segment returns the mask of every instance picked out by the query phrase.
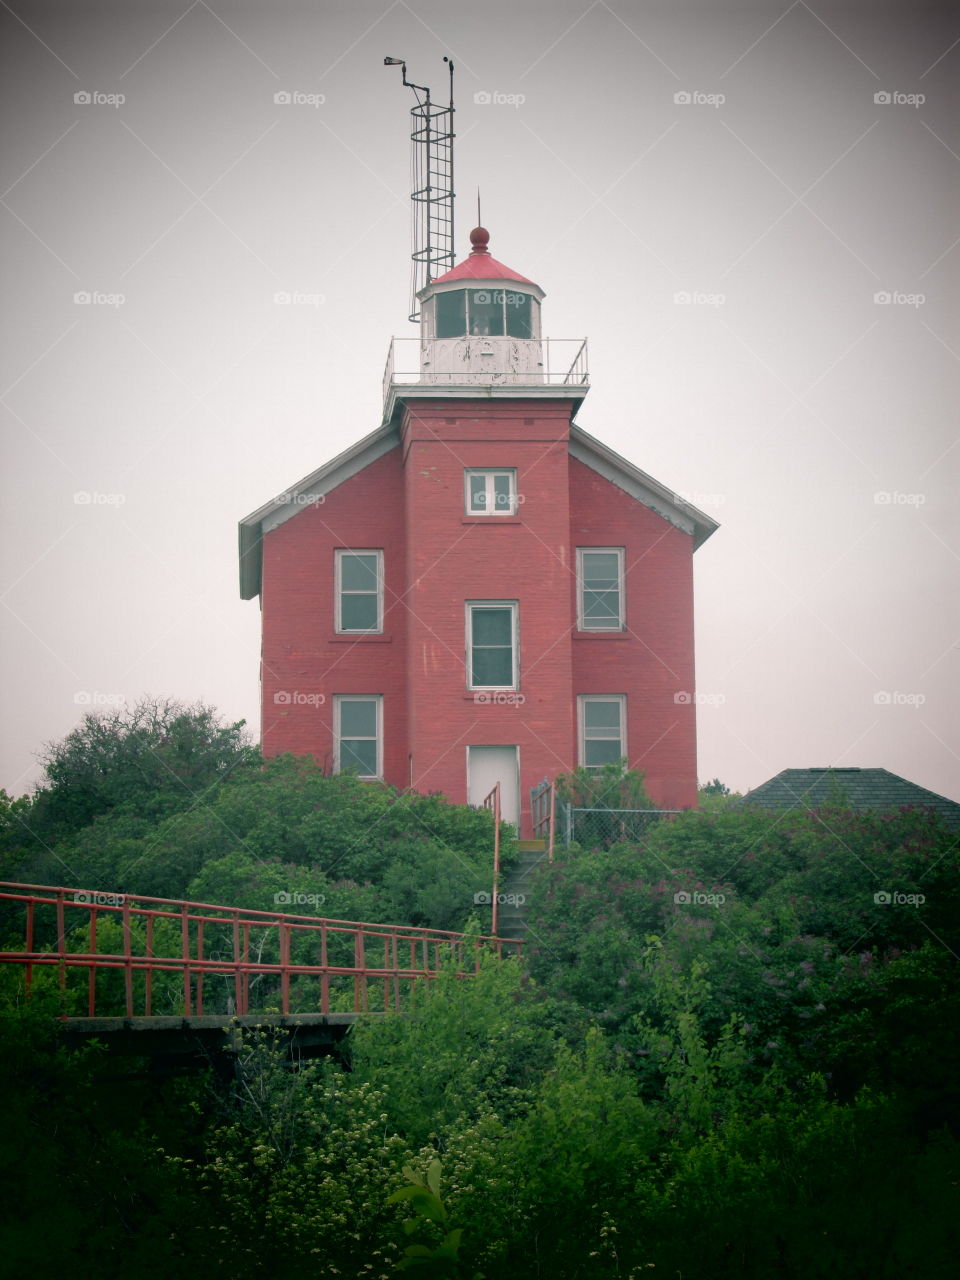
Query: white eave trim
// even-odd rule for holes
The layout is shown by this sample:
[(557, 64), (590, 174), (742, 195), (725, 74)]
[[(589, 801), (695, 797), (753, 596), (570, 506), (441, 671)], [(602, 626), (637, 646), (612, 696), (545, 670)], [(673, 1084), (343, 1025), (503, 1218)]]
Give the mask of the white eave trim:
[(498, 400), (583, 401), (589, 390), (589, 383), (523, 384), (489, 383), (434, 384), (422, 382), (401, 383), (395, 382), (389, 385), (384, 403), (384, 423), (394, 420), (399, 405), (414, 400)]
[(467, 289), (501, 289), (510, 291), (511, 287), (514, 292), (530, 294), (542, 303), (546, 295), (542, 288), (534, 282), (502, 277), (478, 277), (461, 277), (454, 280), (442, 282), (432, 281), (417, 292), (416, 296), (421, 302), (436, 294)]
[(578, 426), (571, 424), (569, 451), (571, 456), (596, 472), (679, 529), (693, 537), (696, 549), (720, 526), (717, 522), (646, 473), (639, 469)]
[[(262, 536), (286, 522), (400, 444), (399, 429), (389, 421), (239, 522), (240, 590), (242, 599), (252, 599), (261, 593)], [(569, 454), (692, 537), (695, 548), (700, 546), (720, 525), (576, 425), (570, 427)], [(581, 399), (587, 388), (551, 387), (549, 398)], [(476, 397), (480, 389), (515, 397), (522, 388), (498, 386), (487, 390), (474, 386), (462, 389), (462, 394)], [(401, 393), (397, 398), (414, 398), (425, 389), (421, 385), (392, 389)], [(537, 388), (540, 399), (547, 388)]]
[(239, 522), (240, 566), (240, 582), (241, 598), (250, 599), (260, 594), (262, 557), (261, 544), (263, 535), (293, 518), (400, 444), (399, 430), (391, 424), (385, 424), (330, 461), (271, 500)]

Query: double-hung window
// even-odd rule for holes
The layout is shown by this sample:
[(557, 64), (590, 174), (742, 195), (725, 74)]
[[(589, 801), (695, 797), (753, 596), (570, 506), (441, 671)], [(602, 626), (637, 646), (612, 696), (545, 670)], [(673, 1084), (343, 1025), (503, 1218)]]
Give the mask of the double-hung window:
[(623, 577), (623, 548), (577, 548), (578, 629), (586, 631), (619, 631), (625, 628)]
[(511, 516), (517, 513), (517, 496), (516, 473), (515, 469), (466, 469), (465, 474), (465, 511), (468, 516)]
[(578, 698), (579, 744), (580, 765), (588, 769), (597, 769), (608, 763), (615, 762), (627, 756), (626, 735), (626, 711), (624, 695), (583, 695)]
[(382, 779), (382, 695), (334, 695), (334, 766), (336, 772), (356, 772), (361, 779)]
[(468, 687), (472, 689), (514, 689), (518, 687), (517, 603), (506, 601), (467, 602), (466, 611), (466, 646)]
[(383, 624), (383, 552), (379, 550), (336, 550), (336, 632), (341, 633), (381, 632)]

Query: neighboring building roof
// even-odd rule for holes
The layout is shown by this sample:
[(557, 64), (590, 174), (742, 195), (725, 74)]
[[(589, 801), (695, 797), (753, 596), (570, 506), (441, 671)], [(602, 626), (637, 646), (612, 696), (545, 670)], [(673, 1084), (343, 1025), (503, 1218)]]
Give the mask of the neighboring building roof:
[(845, 803), (854, 810), (899, 808), (923, 806), (935, 810), (950, 828), (960, 831), (960, 804), (909, 781), (882, 768), (821, 768), (788, 768), (748, 793), (738, 802), (739, 806), (755, 805), (770, 810), (810, 809), (820, 807), (835, 800), (839, 792)]
[(469, 234), (473, 247), (469, 256), (450, 270), (435, 279), (419, 293), (418, 297), (435, 285), (451, 283), (460, 280), (509, 280), (537, 287), (534, 282), (496, 260), (490, 255), (488, 247), (489, 233), (485, 228), (477, 227)]

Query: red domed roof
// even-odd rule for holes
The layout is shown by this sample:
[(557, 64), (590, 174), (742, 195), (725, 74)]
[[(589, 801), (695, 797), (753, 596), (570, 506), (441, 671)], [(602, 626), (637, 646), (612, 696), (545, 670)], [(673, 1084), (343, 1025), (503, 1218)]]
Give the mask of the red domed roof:
[(431, 284), (447, 283), (458, 280), (509, 280), (538, 287), (534, 282), (491, 257), (487, 246), (489, 241), (489, 233), (484, 227), (476, 227), (470, 234), (472, 249), (470, 255), (450, 270), (433, 280)]

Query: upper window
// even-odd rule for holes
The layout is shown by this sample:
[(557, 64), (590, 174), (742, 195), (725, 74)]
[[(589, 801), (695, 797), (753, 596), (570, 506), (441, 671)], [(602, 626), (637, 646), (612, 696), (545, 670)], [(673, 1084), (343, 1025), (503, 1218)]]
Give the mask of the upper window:
[(470, 516), (508, 516), (517, 513), (516, 470), (503, 470), (466, 469), (465, 474), (465, 511)]
[(379, 550), (336, 550), (336, 630), (342, 633), (382, 631), (383, 605), (383, 553)]
[(580, 753), (580, 764), (587, 769), (596, 769), (626, 757), (625, 700), (624, 695), (591, 695), (578, 697)]
[(621, 630), (625, 627), (623, 580), (623, 548), (577, 548), (578, 606), (578, 629), (583, 630)]
[(517, 634), (517, 602), (477, 602), (466, 604), (466, 635), (468, 686), (472, 688), (486, 688), (509, 689), (518, 687)]
[(436, 334), (439, 338), (462, 336), (466, 334), (466, 290), (455, 291), (436, 294)]
[(382, 697), (378, 695), (336, 695), (334, 699), (334, 760), (336, 772), (355, 772), (362, 779), (382, 778)]
[(527, 339), (534, 337), (533, 309), (536, 301), (531, 294), (510, 289), (487, 288), (449, 291), (436, 294), (435, 326), (437, 338), (472, 336), (506, 336)]

